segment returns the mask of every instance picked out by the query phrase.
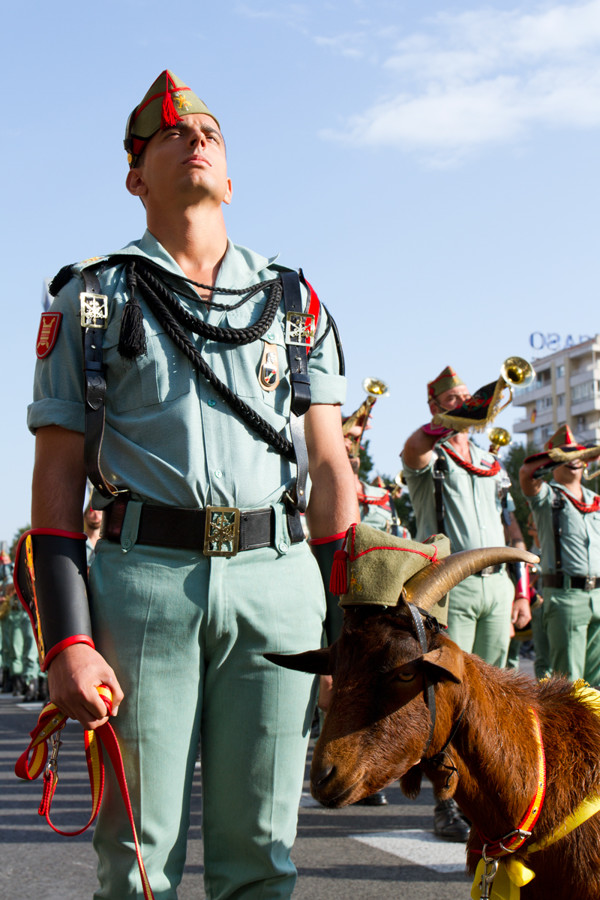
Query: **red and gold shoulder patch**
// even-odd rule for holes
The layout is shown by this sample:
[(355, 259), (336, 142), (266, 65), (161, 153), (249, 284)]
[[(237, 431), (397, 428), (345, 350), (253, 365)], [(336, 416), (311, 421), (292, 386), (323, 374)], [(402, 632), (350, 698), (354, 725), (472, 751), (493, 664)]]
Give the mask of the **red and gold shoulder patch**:
[(62, 317), (62, 313), (58, 312), (46, 312), (42, 314), (36, 345), (36, 354), (38, 359), (43, 359), (49, 356), (56, 343), (60, 328)]

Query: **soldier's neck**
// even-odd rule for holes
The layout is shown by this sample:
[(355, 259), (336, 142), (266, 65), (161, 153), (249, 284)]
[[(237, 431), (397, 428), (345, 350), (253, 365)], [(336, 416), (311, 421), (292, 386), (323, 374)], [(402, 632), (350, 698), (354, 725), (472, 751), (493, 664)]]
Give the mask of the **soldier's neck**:
[(222, 261), (227, 249), (227, 234), (221, 208), (209, 209), (195, 208), (168, 214), (152, 215), (148, 214), (148, 229), (174, 259), (189, 279), (205, 284), (214, 284)]
[(581, 481), (581, 475), (577, 472), (573, 472), (570, 476), (562, 473), (555, 477), (556, 482), (564, 486), (574, 498), (582, 502), (583, 498), (583, 491)]
[(454, 450), (464, 459), (469, 462), (471, 461), (471, 456), (469, 440), (467, 432), (460, 432), (451, 437), (449, 443), (452, 444)]

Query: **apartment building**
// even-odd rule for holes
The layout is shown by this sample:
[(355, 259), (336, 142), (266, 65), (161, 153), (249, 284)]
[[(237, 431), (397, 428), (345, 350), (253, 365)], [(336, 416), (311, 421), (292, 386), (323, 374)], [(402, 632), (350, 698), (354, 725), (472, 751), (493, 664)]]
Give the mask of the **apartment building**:
[(579, 441), (600, 443), (600, 334), (591, 338), (543, 357), (530, 359), (537, 375), (535, 381), (527, 388), (516, 392), (513, 405), (522, 408), (524, 416), (513, 423), (513, 432), (522, 434), (526, 443), (540, 449), (560, 425), (567, 423)]

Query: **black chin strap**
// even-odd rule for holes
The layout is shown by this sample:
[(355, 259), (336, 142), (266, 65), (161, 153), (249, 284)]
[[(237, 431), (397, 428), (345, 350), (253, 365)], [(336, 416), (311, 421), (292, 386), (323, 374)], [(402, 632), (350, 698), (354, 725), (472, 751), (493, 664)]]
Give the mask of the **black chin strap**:
[[(424, 655), (428, 650), (428, 646), (423, 617), (428, 625), (434, 627), (439, 631), (439, 626), (436, 620), (423, 610), (421, 610), (413, 604), (407, 603), (421, 648)], [(463, 717), (466, 708), (466, 704), (460, 713), (448, 738), (441, 749), (433, 756), (423, 761), (432, 766), (439, 768), (443, 767), (449, 770), (447, 786), (453, 774), (458, 772), (456, 767), (443, 765), (447, 749), (456, 735), (458, 729)], [(436, 710), (434, 686), (424, 675), (425, 697), (431, 720), (429, 735), (423, 750), (423, 758), (431, 744), (435, 728), (436, 716)]]
[[(431, 720), (430, 731), (423, 752), (425, 754), (431, 743), (434, 733), (436, 718), (436, 710), (434, 686), (424, 674), (424, 689), (425, 697)], [(414, 604), (408, 603), (408, 607), (410, 611), (423, 655), (428, 652), (428, 644), (422, 617), (421, 612)]]

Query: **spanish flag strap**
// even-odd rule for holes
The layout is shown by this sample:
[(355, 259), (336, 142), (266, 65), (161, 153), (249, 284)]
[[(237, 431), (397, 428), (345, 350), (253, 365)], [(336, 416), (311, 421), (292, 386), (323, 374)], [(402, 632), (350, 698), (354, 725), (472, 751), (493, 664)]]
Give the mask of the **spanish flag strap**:
[(523, 819), (518, 827), (508, 835), (500, 839), (485, 845), (485, 852), (488, 858), (493, 857), (500, 857), (518, 850), (529, 837), (540, 814), (546, 790), (546, 764), (540, 723), (536, 712), (530, 707), (529, 712), (534, 728), (534, 733), (537, 752), (537, 767), (536, 790)]
[[(105, 779), (102, 745), (110, 758), (121, 792), (132, 831), (143, 890), (144, 900), (154, 900), (142, 857), (131, 806), (120, 749), (115, 732), (109, 722), (94, 731), (88, 729), (84, 733), (84, 743), (91, 791), (92, 809), (89, 821), (82, 828), (72, 831), (63, 831), (56, 827), (50, 819), (51, 804), (58, 784), (57, 760), (60, 743), (60, 732), (68, 719), (53, 702), (48, 702), (42, 710), (35, 727), (30, 734), (31, 740), (28, 747), (15, 763), (15, 775), (26, 780), (35, 780), (43, 772), (43, 793), (38, 813), (43, 816), (54, 831), (64, 836), (74, 836), (82, 833), (94, 822), (101, 803)], [(102, 684), (97, 690), (111, 712), (112, 706), (112, 696), (109, 688)], [(52, 740), (52, 749), (49, 755), (48, 744)]]

